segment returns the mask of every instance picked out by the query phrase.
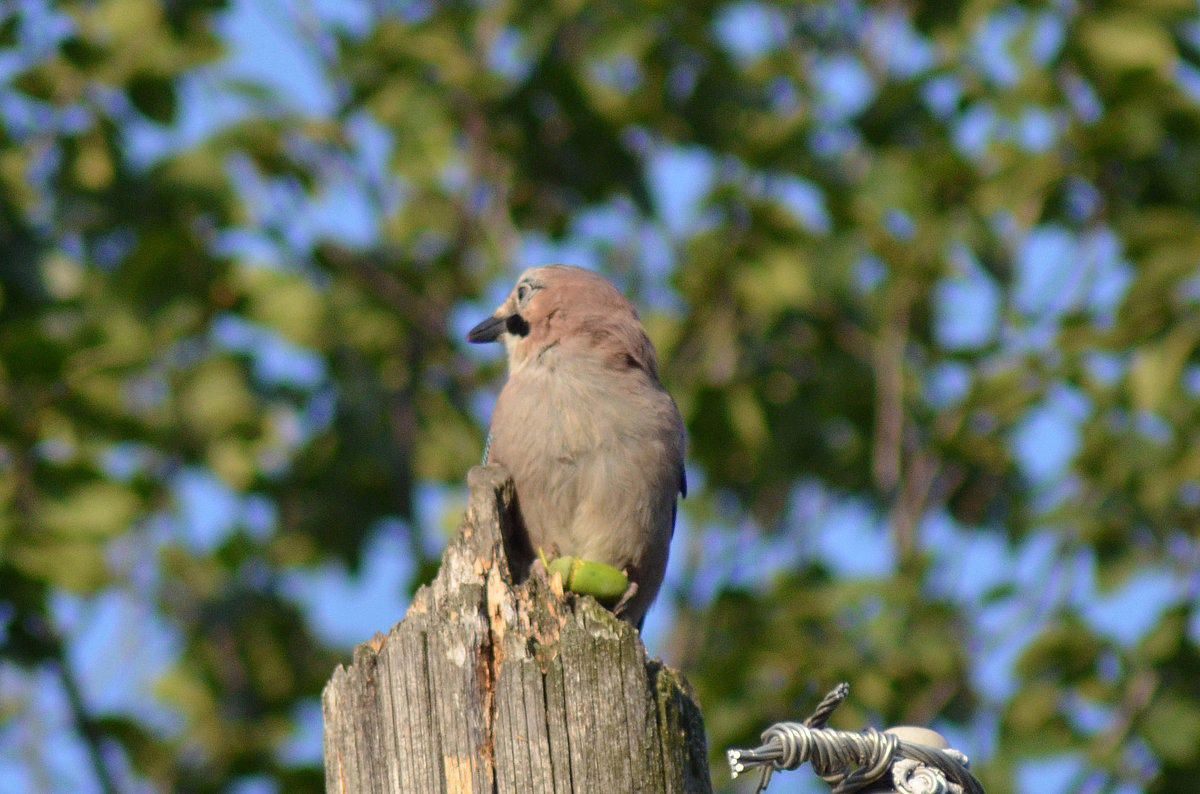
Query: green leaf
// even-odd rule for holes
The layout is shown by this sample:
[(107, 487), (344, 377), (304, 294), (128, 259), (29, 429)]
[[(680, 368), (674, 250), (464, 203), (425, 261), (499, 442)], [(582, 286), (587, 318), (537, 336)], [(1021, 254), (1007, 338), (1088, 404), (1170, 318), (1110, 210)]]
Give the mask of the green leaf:
[(139, 507), (139, 500), (127, 487), (109, 482), (91, 482), (75, 488), (60, 498), (46, 500), (38, 507), (37, 516), (40, 524), (44, 529), (61, 537), (78, 540), (107, 538), (127, 530)]
[(174, 122), (177, 109), (177, 102), (174, 82), (169, 76), (140, 72), (131, 77), (127, 85), (127, 92), (132, 103), (143, 115), (161, 124), (169, 124)]
[(1146, 15), (1130, 12), (1083, 16), (1080, 25), (1080, 39), (1092, 61), (1098, 68), (1109, 72), (1150, 71), (1163, 80), (1169, 79), (1178, 57), (1170, 32), (1161, 22)]
[(1150, 745), (1150, 749), (1163, 759), (1173, 763), (1189, 762), (1195, 758), (1197, 748), (1200, 744), (1200, 704), (1193, 699), (1167, 698), (1159, 697), (1145, 712), (1141, 721), (1141, 731)]

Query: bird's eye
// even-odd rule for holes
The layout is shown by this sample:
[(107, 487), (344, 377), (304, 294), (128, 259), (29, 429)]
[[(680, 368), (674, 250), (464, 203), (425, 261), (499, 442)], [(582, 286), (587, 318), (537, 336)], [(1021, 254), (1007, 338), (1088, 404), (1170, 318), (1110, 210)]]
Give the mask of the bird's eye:
[(529, 294), (530, 290), (528, 286), (524, 284), (522, 284), (517, 287), (517, 297), (519, 303), (524, 303)]

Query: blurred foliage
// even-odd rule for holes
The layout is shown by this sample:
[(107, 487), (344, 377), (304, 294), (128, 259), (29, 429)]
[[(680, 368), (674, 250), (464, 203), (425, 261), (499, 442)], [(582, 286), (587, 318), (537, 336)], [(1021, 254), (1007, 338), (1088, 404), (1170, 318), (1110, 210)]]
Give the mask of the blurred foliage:
[[(704, 484), (683, 505), (687, 531), (676, 557), (668, 656), (698, 687), (721, 781), (720, 750), (750, 743), (771, 720), (801, 716), (834, 681), (854, 685), (838, 725), (934, 724), (972, 755), (990, 793), (1012, 792), (1029, 761), (1075, 759), (1071, 791), (1191, 792), (1200, 773), (1200, 321), (1200, 19), (1194, 2), (738, 3), (351, 3), (347, 14), (266, 3), (332, 98), (319, 112), (222, 68), (231, 49), (221, 21), (256, 2), (34, 1), (0, 7), (0, 671), (11, 682), (54, 670), (98, 789), (220, 792), (249, 779), (291, 792), (322, 790), (320, 762), (285, 749), (344, 650), (321, 639), (289, 590), (289, 576), (338, 561), (358, 571), (372, 532), (402, 526), (415, 586), (432, 571), (442, 527), (418, 515), (422, 484), (458, 485), (481, 450), (479, 392), (495, 388), (498, 368), (469, 358), (451, 319), (512, 276), (533, 242), (579, 253), (639, 297), (690, 432), (690, 462)], [(156, 716), (100, 704), (87, 690), (63, 604), (125, 593), (177, 639), (168, 671), (153, 685)], [(871, 517), (873, 545), (891, 553), (884, 572), (848, 577), (819, 554), (818, 529), (833, 504), (856, 504)], [(248, 505), (213, 549), (195, 540), (179, 491), (199, 471)], [(1145, 631), (1111, 631), (1115, 598), (1159, 580)], [(748, 532), (745, 571), (729, 576), (705, 547)], [(0, 715), (36, 719), (33, 697), (0, 685)], [(963, 564), (973, 538), (990, 544), (997, 569), (984, 574)], [(669, 196), (691, 189), (698, 202), (682, 212)]]

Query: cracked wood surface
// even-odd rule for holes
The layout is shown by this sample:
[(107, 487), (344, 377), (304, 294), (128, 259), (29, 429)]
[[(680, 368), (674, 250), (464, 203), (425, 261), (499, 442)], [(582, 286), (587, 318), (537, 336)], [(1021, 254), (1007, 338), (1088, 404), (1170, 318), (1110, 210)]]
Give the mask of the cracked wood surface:
[(389, 632), (357, 647), (350, 667), (339, 666), (323, 692), (326, 780), (328, 792), (479, 792), (687, 792), (711, 792), (701, 714), (683, 677), (648, 656), (635, 628), (614, 618), (591, 599), (556, 593), (539, 577), (513, 585), (500, 529), (512, 520), (514, 493), (511, 480), (500, 466), (475, 467), (469, 472), (470, 501), (465, 521), (445, 553), (437, 578), (417, 593), (405, 618)]

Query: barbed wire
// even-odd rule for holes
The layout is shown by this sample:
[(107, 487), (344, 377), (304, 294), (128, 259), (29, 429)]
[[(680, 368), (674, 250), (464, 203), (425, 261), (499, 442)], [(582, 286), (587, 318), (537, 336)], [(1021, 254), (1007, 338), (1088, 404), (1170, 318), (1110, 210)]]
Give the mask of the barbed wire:
[(849, 684), (841, 683), (825, 697), (810, 716), (802, 722), (783, 722), (772, 725), (761, 734), (762, 745), (753, 749), (731, 749), (726, 753), (733, 777), (757, 767), (762, 770), (756, 794), (764, 792), (775, 770), (792, 770), (807, 762), (831, 786), (832, 794), (854, 794), (880, 782), (889, 783), (900, 794), (985, 794), (982, 785), (969, 771), (967, 757), (957, 750), (943, 750), (905, 741), (898, 736), (869, 729), (860, 733), (828, 729), (826, 725), (831, 714), (849, 694)]

